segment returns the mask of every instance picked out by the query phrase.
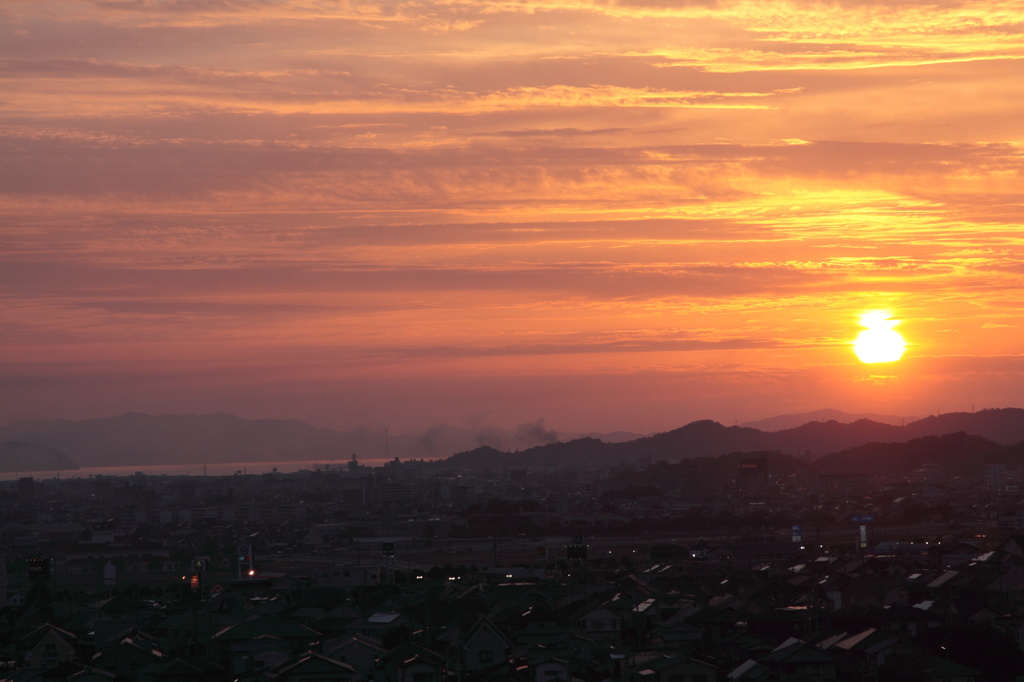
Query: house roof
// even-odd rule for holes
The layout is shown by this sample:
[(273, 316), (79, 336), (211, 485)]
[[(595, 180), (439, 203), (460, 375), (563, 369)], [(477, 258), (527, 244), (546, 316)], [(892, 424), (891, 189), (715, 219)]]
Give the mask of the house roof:
[(156, 663), (164, 660), (166, 655), (162, 652), (145, 646), (141, 646), (130, 638), (126, 638), (113, 647), (103, 651), (97, 652), (92, 658), (93, 661), (106, 661), (119, 659), (128, 656), (139, 658)]
[(392, 613), (375, 613), (370, 615), (367, 619), (369, 623), (378, 624), (390, 624), (401, 617), (401, 613)]
[(955, 578), (961, 575), (958, 571), (951, 570), (945, 572), (937, 578), (928, 583), (928, 588), (940, 588), (942, 587)]
[(757, 680), (766, 678), (770, 673), (766, 668), (756, 661), (752, 659), (747, 660), (725, 676), (730, 680)]
[(639, 671), (641, 675), (645, 672), (656, 673), (666, 670), (681, 664), (689, 664), (696, 667), (705, 668), (709, 670), (717, 670), (717, 667), (710, 663), (692, 658), (687, 654), (683, 653), (672, 656), (661, 656), (646, 662), (643, 670)]
[(283, 639), (313, 639), (321, 636), (319, 632), (297, 623), (274, 616), (266, 616), (227, 627), (214, 635), (214, 639), (225, 641), (247, 641), (267, 636)]
[(77, 639), (76, 635), (50, 623), (44, 623), (23, 636), (20, 641), (21, 645), (25, 648), (30, 649), (34, 647), (48, 634), (52, 633), (68, 644), (73, 646)]
[(353, 647), (353, 646), (362, 647), (384, 651), (380, 641), (360, 633), (352, 633), (344, 637), (339, 640), (335, 640), (331, 642), (332, 649), (339, 649)]
[(319, 673), (328, 673), (338, 671), (343, 671), (350, 674), (355, 672), (353, 666), (314, 652), (306, 652), (306, 653), (286, 661), (275, 668), (274, 672), (280, 675), (288, 673), (314, 674)]
[(485, 631), (493, 633), (507, 649), (513, 647), (513, 642), (496, 626), (486, 616), (482, 616), (473, 627), (469, 630), (464, 639), (467, 643)]
[(868, 628), (868, 629), (835, 643), (834, 647), (848, 651), (857, 651), (872, 654), (885, 649), (899, 641), (896, 637), (890, 634), (880, 631), (875, 628)]
[(793, 638), (789, 638), (769, 653), (761, 657), (761, 662), (783, 662), (787, 663), (806, 662), (816, 663), (821, 662), (832, 662), (836, 660), (835, 656), (816, 647), (812, 646), (801, 640)]
[(431, 650), (411, 642), (403, 642), (380, 657), (382, 661), (398, 662), (402, 664), (408, 661), (415, 660), (424, 660), (436, 665), (443, 665), (444, 659), (441, 655)]

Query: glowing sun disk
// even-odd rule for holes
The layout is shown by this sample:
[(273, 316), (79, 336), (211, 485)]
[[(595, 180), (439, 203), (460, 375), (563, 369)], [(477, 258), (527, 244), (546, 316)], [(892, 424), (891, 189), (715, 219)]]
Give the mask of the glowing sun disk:
[(875, 311), (862, 315), (861, 324), (867, 328), (859, 334), (854, 342), (854, 350), (858, 358), (865, 363), (882, 363), (898, 361), (902, 356), (906, 347), (904, 338), (892, 328), (900, 322), (889, 318), (889, 313), (882, 311)]

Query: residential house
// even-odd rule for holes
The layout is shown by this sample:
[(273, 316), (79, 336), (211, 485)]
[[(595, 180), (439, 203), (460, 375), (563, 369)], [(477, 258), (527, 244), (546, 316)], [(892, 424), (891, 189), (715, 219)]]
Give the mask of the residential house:
[(569, 662), (564, 659), (552, 657), (544, 657), (542, 658), (530, 660), (528, 664), (530, 682), (568, 682), (572, 679)]
[(57, 664), (77, 659), (77, 637), (70, 632), (48, 623), (33, 630), (18, 641), (18, 648), (24, 652), (23, 660), (32, 667), (52, 667)]
[(322, 638), (318, 631), (276, 616), (263, 616), (227, 627), (216, 634), (213, 638), (215, 660), (219, 661), (233, 672), (239, 674), (259, 668), (271, 668), (294, 656), (313, 649)]
[(900, 642), (899, 638), (890, 633), (872, 627), (850, 636), (844, 633), (819, 644), (819, 648), (839, 654), (845, 662), (843, 664), (849, 670), (856, 670), (858, 679), (872, 679), (877, 676), (877, 669), (885, 663), (887, 657)]
[(460, 666), (462, 670), (472, 672), (492, 667), (494, 664), (506, 659), (513, 647), (513, 642), (486, 617), (482, 617), (470, 630), (463, 639), (460, 647), (462, 659)]
[(624, 623), (622, 615), (604, 606), (587, 609), (578, 616), (578, 624), (585, 632), (587, 636), (595, 640), (616, 643), (621, 641)]

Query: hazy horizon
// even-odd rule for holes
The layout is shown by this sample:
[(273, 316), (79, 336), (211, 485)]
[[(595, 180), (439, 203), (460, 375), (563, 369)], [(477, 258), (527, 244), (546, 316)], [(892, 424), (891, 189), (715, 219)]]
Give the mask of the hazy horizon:
[[(890, 424), (908, 423), (947, 412), (922, 415), (890, 415), (875, 413), (856, 413), (834, 408), (820, 408), (797, 413), (772, 414), (762, 418), (743, 421), (727, 421), (705, 417), (698, 417), (661, 430), (642, 432), (605, 425), (609, 428), (578, 430), (559, 429), (542, 418), (518, 424), (503, 424), (471, 422), (461, 424), (445, 423), (435, 423), (423, 428), (413, 428), (406, 430), (386, 424), (355, 424), (344, 427), (330, 426), (292, 417), (257, 416), (250, 417), (223, 410), (212, 412), (166, 413), (152, 413), (135, 410), (95, 417), (70, 418), (66, 417), (47, 417), (35, 419), (6, 421), (0, 422), (0, 429), (27, 422), (52, 421), (82, 422), (96, 420), (111, 420), (132, 415), (139, 415), (156, 418), (165, 417), (207, 417), (220, 416), (235, 417), (248, 421), (298, 421), (311, 427), (339, 431), (358, 431), (388, 433), (397, 436), (414, 436), (440, 429), (455, 429), (476, 432), (496, 430), (512, 434), (529, 432), (546, 435), (557, 435), (558, 439), (586, 434), (634, 434), (640, 437), (675, 429), (697, 421), (713, 421), (726, 426), (736, 426), (758, 428), (758, 424), (782, 423), (789, 422), (800, 425), (816, 420), (836, 420), (847, 423), (864, 418)], [(949, 412), (975, 412), (981, 410), (973, 408), (968, 410), (957, 410)], [(1017, 406), (999, 406), (999, 408), (980, 408), (987, 409), (1017, 408)]]

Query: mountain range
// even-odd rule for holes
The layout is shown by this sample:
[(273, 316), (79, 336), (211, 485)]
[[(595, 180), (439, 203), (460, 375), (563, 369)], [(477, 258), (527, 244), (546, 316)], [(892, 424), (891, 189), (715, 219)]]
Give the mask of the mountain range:
[(603, 436), (598, 434), (563, 440), (541, 422), (523, 425), (512, 431), (439, 427), (417, 435), (391, 435), (381, 430), (338, 431), (314, 427), (296, 420), (249, 420), (226, 414), (152, 416), (136, 413), (107, 418), (77, 421), (49, 420), (22, 422), (0, 428), (0, 470), (17, 471), (189, 463), (269, 462), (305, 460), (342, 461), (355, 454), (364, 459), (409, 458), (439, 460), (469, 468), (539, 467), (548, 464), (610, 464), (644, 459), (674, 461), (747, 452), (779, 452), (808, 462), (872, 444), (894, 444), (957, 433), (969, 434), (999, 447), (1024, 442), (1024, 409), (1002, 408), (968, 413), (950, 413), (900, 424), (884, 423), (862, 418), (846, 423), (838, 420), (808, 421), (796, 427), (770, 431), (744, 426), (726, 426), (707, 420), (693, 422), (674, 430), (647, 436), (624, 433)]
[(974, 435), (998, 445), (1011, 445), (1024, 442), (1024, 408), (998, 408), (969, 413), (952, 413), (924, 418), (904, 425), (885, 424), (863, 419), (849, 423), (812, 421), (799, 427), (770, 432), (739, 426), (727, 427), (711, 420), (696, 421), (674, 430), (622, 443), (605, 443), (590, 438), (547, 444), (518, 453), (501, 452), (493, 448), (482, 448), (454, 455), (452, 461), (462, 466), (479, 467), (542, 466), (546, 463), (584, 464), (628, 462), (644, 459), (673, 462), (685, 459), (749, 452), (776, 452), (811, 461), (831, 453), (848, 450), (871, 443), (904, 443), (916, 439), (959, 433)]
[(834, 409), (821, 409), (810, 412), (782, 415), (745, 423), (738, 425), (768, 432), (795, 428), (814, 421), (826, 422), (835, 421), (842, 423), (849, 423), (865, 419), (880, 423), (894, 425), (901, 425), (918, 420), (918, 417), (912, 417), (871, 413), (865, 413), (853, 414)]
[(609, 482), (610, 489), (601, 495), (610, 499), (622, 494), (629, 495), (638, 488), (659, 491), (676, 487), (687, 490), (687, 495), (698, 497), (740, 482), (744, 464), (752, 458), (764, 459), (766, 471), (778, 480), (801, 475), (805, 481), (821, 475), (843, 475), (832, 483), (839, 488), (851, 482), (845, 477), (851, 474), (865, 476), (888, 475), (894, 478), (908, 479), (927, 466), (937, 465), (939, 475), (977, 481), (987, 474), (986, 466), (1000, 464), (1009, 469), (1017, 469), (1024, 465), (1024, 443), (1003, 446), (979, 436), (959, 432), (940, 436), (926, 436), (899, 443), (871, 443), (826, 455), (812, 462), (779, 452), (733, 453), (709, 457), (698, 457), (671, 462), (657, 461), (646, 467), (618, 467)]

